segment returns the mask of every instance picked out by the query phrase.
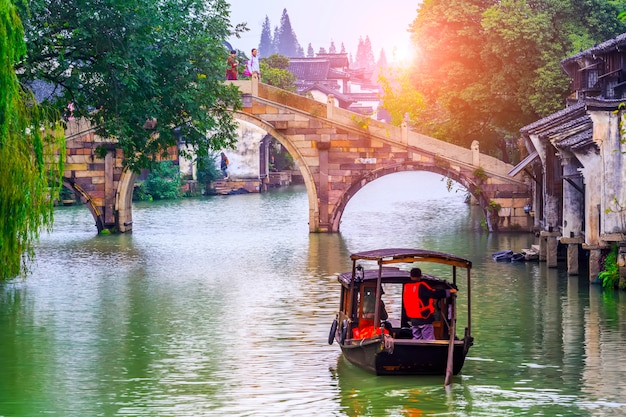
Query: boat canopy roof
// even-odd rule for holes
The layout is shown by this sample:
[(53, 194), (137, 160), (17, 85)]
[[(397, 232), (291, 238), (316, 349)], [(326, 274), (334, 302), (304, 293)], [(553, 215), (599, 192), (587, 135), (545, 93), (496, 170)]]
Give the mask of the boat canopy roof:
[[(383, 267), (381, 270), (381, 278), (383, 283), (404, 283), (411, 282), (410, 273), (408, 270), (402, 270), (396, 267)], [(379, 274), (379, 268), (375, 269), (363, 269), (355, 278), (355, 282), (376, 282)], [(343, 272), (338, 277), (338, 281), (347, 287), (351, 284), (353, 277), (352, 272)], [(424, 274), (422, 279), (430, 281), (436, 281), (449, 285), (445, 280), (426, 274)]]
[(386, 264), (399, 263), (428, 262), (438, 263), (461, 267), (470, 269), (472, 265), (471, 261), (451, 254), (440, 252), (416, 249), (394, 248), (387, 248), (353, 253), (350, 258), (354, 261), (365, 260), (377, 261), (381, 266)]

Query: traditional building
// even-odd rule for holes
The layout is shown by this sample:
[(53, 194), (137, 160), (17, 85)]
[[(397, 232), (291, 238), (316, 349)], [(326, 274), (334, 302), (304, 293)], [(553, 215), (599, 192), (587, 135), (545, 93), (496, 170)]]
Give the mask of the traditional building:
[(308, 95), (319, 102), (326, 103), (331, 96), (336, 106), (358, 113), (376, 118), (380, 99), (380, 87), (371, 81), (372, 73), (359, 69), (350, 69), (347, 53), (319, 53), (313, 58), (290, 58), (289, 71), (296, 76), (296, 89), (299, 94)]
[(624, 140), (624, 125), (626, 108), (626, 33), (561, 61), (562, 68), (572, 79), (574, 93), (567, 99), (567, 108), (522, 128), (521, 133), (529, 154), (510, 174), (514, 175), (525, 169), (534, 181), (534, 201), (529, 202), (529, 210), (534, 211), (534, 221), (541, 238), (541, 255), (551, 268), (557, 265), (557, 249), (559, 244), (566, 246), (568, 274), (579, 274), (579, 259), (588, 259), (590, 280), (595, 281), (601, 269), (603, 256), (614, 244), (620, 247), (618, 263), (622, 268), (623, 277), (626, 252), (626, 147)]

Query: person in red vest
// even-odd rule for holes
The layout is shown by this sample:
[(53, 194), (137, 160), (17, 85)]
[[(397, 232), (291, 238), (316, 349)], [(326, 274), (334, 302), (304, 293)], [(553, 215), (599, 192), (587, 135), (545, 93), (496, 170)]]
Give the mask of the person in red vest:
[(433, 324), (435, 317), (435, 300), (448, 297), (458, 291), (454, 288), (450, 289), (433, 289), (426, 281), (422, 280), (422, 272), (420, 268), (413, 268), (410, 272), (410, 277), (413, 282), (405, 284), (403, 296), (403, 304), (411, 325), (413, 339), (430, 340), (435, 340)]

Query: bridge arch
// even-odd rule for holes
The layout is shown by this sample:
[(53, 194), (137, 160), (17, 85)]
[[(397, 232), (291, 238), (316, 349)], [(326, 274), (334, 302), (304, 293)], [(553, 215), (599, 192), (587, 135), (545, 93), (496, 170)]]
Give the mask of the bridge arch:
[(444, 166), (427, 164), (409, 161), (408, 162), (386, 166), (370, 171), (365, 175), (353, 182), (347, 190), (343, 193), (331, 215), (332, 230), (338, 232), (340, 228), (340, 222), (348, 202), (366, 185), (381, 177), (394, 173), (412, 171), (426, 171), (441, 175), (451, 179), (465, 188), (478, 202), (483, 211), (488, 222), (491, 221), (489, 216), (488, 203), (483, 194), (476, 191), (480, 189), (474, 180), (456, 171)]
[[(121, 232), (125, 232), (132, 229), (132, 199), (134, 184), (138, 175), (129, 169), (124, 169), (120, 177), (115, 195), (115, 212), (117, 231)], [(82, 188), (77, 182), (67, 177), (63, 177), (63, 186), (71, 190), (80, 197), (81, 202), (88, 208), (94, 219), (98, 233), (101, 233), (106, 227), (104, 215), (99, 204), (92, 197), (89, 193)]]
[(104, 228), (104, 223), (101, 210), (88, 193), (79, 185), (74, 181), (68, 178), (63, 177), (62, 185), (71, 190), (80, 197), (81, 202), (86, 206), (94, 218), (95, 224), (99, 234)]
[[(412, 170), (424, 170), (448, 177), (465, 187), (476, 199), (485, 213), (489, 231), (522, 230), (530, 226), (530, 218), (523, 208), (528, 204), (530, 186), (522, 174), (513, 170), (512, 166), (480, 152), (478, 146), (467, 149), (410, 131), (406, 125), (398, 127), (368, 118), (334, 106), (334, 99), (325, 104), (253, 80), (236, 81), (243, 98), (243, 109), (233, 112), (234, 118), (257, 127), (275, 138), (293, 158), (302, 174), (307, 192), (309, 207), (309, 232), (337, 232), (343, 211), (347, 203), (357, 191), (370, 181), (393, 172)], [(77, 119), (67, 125), (66, 132), (66, 159), (64, 182), (80, 195), (94, 217), (98, 231), (108, 230), (122, 232), (132, 230), (132, 192), (136, 176), (124, 168), (124, 154), (114, 146), (114, 140), (98, 137), (87, 120)], [(97, 151), (100, 147), (108, 151), (104, 157)]]
[(316, 230), (319, 217), (319, 207), (316, 187), (314, 178), (304, 157), (297, 147), (291, 141), (288, 137), (280, 133), (270, 124), (259, 118), (243, 112), (235, 112), (234, 116), (238, 120), (247, 122), (263, 130), (278, 140), (286, 149), (294, 159), (299, 169), (302, 174), (305, 185), (307, 191), (309, 207), (309, 224), (310, 230)]

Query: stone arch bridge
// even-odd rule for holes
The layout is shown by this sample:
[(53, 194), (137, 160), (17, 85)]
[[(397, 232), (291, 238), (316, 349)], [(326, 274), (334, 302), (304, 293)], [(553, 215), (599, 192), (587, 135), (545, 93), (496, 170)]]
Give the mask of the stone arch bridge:
[[(332, 95), (325, 104), (253, 80), (232, 81), (242, 91), (243, 109), (234, 114), (237, 119), (257, 126), (276, 138), (291, 154), (302, 173), (308, 194), (310, 232), (339, 232), (341, 216), (348, 202), (366, 184), (384, 175), (404, 171), (430, 171), (452, 179), (467, 189), (484, 211), (489, 231), (529, 231), (532, 223), (524, 208), (530, 201), (530, 188), (522, 174), (512, 177), (508, 175), (514, 167), (497, 159), (480, 153), (476, 141), (470, 150), (410, 131), (405, 125), (398, 127), (380, 122), (335, 106)], [(70, 122), (66, 131), (67, 143), (67, 156), (63, 184), (78, 193), (93, 215), (99, 232), (106, 229), (121, 232), (132, 230), (132, 191), (137, 175), (123, 168), (123, 155), (115, 147), (113, 141), (97, 137), (86, 122), (80, 120)], [(104, 146), (108, 151), (103, 158), (95, 153), (95, 148)]]

